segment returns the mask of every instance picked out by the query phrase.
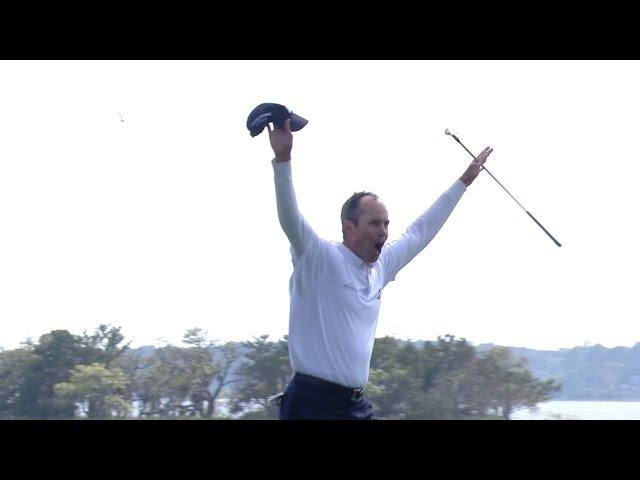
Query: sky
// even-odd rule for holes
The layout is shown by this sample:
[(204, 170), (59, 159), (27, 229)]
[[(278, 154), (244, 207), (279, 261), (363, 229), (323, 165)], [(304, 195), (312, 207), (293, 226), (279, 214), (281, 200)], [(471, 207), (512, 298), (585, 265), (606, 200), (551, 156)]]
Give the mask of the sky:
[(118, 326), (133, 346), (179, 344), (185, 331), (199, 326), (217, 341), (242, 341), (266, 334), (275, 340), (288, 333), (290, 248), (277, 220), (270, 146), (266, 132), (252, 139), (245, 125), (248, 113), (261, 102), (278, 102), (309, 120), (308, 126), (294, 134), (292, 169), (299, 209), (317, 233), (328, 240), (341, 240), (339, 213), (343, 203), (354, 191), (373, 190), (388, 209), (392, 241), (463, 173), (472, 158), (443, 131), (448, 127), (476, 155), (487, 145), (495, 149), (484, 166), (563, 244), (559, 249), (486, 172), (480, 173), (434, 240), (385, 288), (376, 335), (427, 341), (449, 333), (475, 344), (485, 343), (550, 350), (586, 345), (631, 346), (640, 341), (637, 295), (640, 239), (638, 221), (640, 162), (636, 141), (640, 123), (640, 61), (134, 61), (0, 61), (0, 347), (8, 350), (57, 328), (80, 334), (103, 324)]

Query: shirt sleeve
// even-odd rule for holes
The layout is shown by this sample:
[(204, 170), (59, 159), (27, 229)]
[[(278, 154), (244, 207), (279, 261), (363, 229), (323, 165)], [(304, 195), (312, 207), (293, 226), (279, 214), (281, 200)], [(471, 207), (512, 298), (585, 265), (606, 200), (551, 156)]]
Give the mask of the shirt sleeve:
[(385, 276), (385, 284), (395, 279), (396, 274), (430, 243), (449, 217), (466, 189), (466, 185), (461, 180), (457, 180), (454, 184), (437, 199), (434, 204), (430, 207), (412, 223), (399, 239), (391, 243), (383, 249), (380, 260)]
[(312, 248), (320, 243), (320, 239), (303, 217), (298, 208), (292, 180), (291, 167), (291, 161), (276, 163), (274, 158), (272, 161), (274, 171), (274, 175), (278, 216), (280, 224), (290, 243), (292, 248), (292, 253), (294, 261), (299, 258), (310, 248)]

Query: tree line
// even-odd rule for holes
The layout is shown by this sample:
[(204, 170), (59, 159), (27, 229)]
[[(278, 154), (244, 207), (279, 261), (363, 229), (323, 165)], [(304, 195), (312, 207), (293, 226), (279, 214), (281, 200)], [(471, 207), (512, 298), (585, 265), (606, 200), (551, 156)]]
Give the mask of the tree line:
[[(169, 344), (159, 347), (130, 348), (119, 326), (101, 325), (92, 332), (75, 335), (66, 330), (54, 330), (41, 336), (37, 343), (27, 339), (18, 349), (0, 351), (0, 419), (172, 419), (277, 419), (277, 408), (267, 401), (268, 397), (284, 390), (292, 374), (286, 338), (271, 342), (266, 334), (250, 341), (222, 343), (209, 339), (206, 330), (195, 328), (186, 330), (180, 346)], [(379, 419), (508, 419), (517, 408), (532, 408), (560, 389), (560, 384), (553, 380), (540, 380), (533, 376), (524, 358), (514, 358), (508, 347), (494, 347), (479, 351), (463, 338), (447, 335), (418, 345), (390, 337), (376, 338), (371, 364), (370, 379), (365, 389)]]

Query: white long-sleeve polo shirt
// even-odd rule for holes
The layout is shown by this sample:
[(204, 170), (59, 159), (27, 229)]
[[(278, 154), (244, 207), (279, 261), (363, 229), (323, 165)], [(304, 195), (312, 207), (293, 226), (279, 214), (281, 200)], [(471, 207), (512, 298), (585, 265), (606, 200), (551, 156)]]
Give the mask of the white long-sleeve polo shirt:
[(298, 210), (291, 174), (291, 161), (276, 163), (274, 158), (273, 163), (278, 217), (281, 225), (290, 242), (294, 270), (290, 280), (290, 302), (288, 346), (293, 370), (350, 387), (363, 387), (368, 380), (382, 291), (389, 281), (432, 240), (448, 218), (466, 189), (466, 185), (459, 179), (409, 226), (398, 240), (385, 244), (377, 261), (369, 265), (342, 243), (322, 239), (311, 228)]

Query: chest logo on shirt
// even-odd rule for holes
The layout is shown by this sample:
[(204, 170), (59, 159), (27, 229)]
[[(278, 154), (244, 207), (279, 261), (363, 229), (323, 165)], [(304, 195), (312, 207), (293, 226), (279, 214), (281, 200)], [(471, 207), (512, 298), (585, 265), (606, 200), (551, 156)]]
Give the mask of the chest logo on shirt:
[[(355, 285), (351, 282), (347, 283), (343, 283), (342, 287), (351, 291), (357, 294), (358, 294), (358, 291)], [(376, 297), (379, 301), (381, 298), (381, 294), (382, 288), (379, 288)]]
[(349, 289), (355, 293), (358, 293), (358, 291), (354, 284), (351, 282), (343, 284), (343, 288)]

